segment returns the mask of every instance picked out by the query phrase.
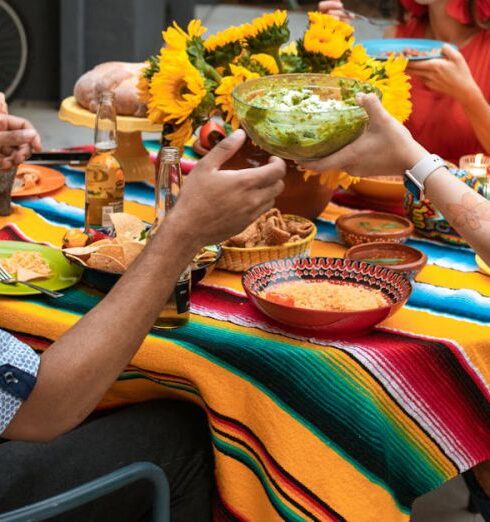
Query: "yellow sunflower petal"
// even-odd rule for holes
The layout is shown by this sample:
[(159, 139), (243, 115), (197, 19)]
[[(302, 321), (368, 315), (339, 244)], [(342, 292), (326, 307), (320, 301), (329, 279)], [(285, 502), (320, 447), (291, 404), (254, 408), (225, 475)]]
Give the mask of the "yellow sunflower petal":
[(231, 122), (232, 128), (235, 129), (239, 128), (239, 121), (235, 113), (233, 105), (232, 94), (233, 89), (239, 84), (247, 80), (260, 77), (260, 74), (252, 72), (245, 68), (246, 67), (231, 64), (230, 69), (232, 74), (223, 78), (220, 84), (215, 91), (216, 95), (216, 103), (224, 113), (227, 122)]
[(263, 53), (255, 54), (249, 56), (251, 60), (256, 62), (265, 69), (268, 73), (272, 75), (279, 74), (279, 68), (275, 59), (271, 55)]
[(188, 142), (192, 135), (193, 131), (193, 127), (192, 120), (188, 119), (183, 123), (179, 126), (174, 129), (172, 133), (166, 134), (166, 138), (170, 141), (171, 146), (181, 148)]

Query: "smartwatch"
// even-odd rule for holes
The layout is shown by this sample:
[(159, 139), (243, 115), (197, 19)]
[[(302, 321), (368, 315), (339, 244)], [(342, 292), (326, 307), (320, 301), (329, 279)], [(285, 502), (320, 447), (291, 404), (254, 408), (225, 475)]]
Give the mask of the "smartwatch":
[(425, 182), (431, 174), (440, 168), (446, 166), (445, 162), (439, 155), (427, 155), (415, 164), (415, 165), (412, 169), (405, 171), (407, 189), (418, 199), (423, 199), (424, 195)]

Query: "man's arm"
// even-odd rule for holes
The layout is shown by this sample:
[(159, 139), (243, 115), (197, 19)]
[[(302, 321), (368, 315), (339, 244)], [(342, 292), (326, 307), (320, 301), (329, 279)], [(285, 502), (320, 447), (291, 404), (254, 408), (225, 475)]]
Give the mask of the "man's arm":
[(273, 205), (275, 198), (284, 188), (285, 163), (276, 158), (263, 167), (235, 172), (218, 170), (219, 166), (241, 148), (245, 138), (243, 131), (239, 131), (222, 142), (202, 160), (187, 179), (176, 206), (164, 221), (153, 239), (105, 299), (43, 353), (36, 385), (28, 398), (3, 434), (5, 438), (40, 441), (47, 441), (79, 424), (94, 408), (137, 350), (174, 289), (178, 277), (201, 246), (222, 240), (244, 229), (253, 219)]

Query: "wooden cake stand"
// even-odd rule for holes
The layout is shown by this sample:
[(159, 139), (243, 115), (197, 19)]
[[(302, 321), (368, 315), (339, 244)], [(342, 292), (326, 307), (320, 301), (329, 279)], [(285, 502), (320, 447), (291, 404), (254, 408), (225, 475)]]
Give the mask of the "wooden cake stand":
[[(120, 161), (124, 172), (126, 181), (154, 181), (155, 177), (155, 168), (146, 149), (143, 144), (141, 132), (150, 132), (161, 133), (161, 125), (154, 124), (146, 118), (123, 116), (117, 116), (118, 142), (118, 146), (117, 157)], [(60, 119), (75, 125), (95, 128), (96, 115), (80, 106), (73, 96), (65, 99), (62, 103), (58, 114)]]

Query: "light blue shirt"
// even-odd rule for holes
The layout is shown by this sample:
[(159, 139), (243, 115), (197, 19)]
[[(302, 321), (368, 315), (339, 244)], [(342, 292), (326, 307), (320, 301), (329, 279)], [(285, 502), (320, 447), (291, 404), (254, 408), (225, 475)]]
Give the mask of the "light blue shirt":
[(31, 348), (3, 330), (0, 330), (0, 435), (7, 427), (15, 416), (23, 401), (27, 399), (35, 384), (40, 362), (40, 357)]

